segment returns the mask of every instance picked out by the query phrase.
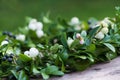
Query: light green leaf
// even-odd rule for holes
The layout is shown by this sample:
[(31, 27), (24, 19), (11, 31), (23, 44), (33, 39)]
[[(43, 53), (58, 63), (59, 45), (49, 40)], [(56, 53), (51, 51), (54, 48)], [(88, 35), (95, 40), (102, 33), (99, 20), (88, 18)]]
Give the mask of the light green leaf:
[(115, 47), (112, 45), (108, 43), (102, 43), (112, 51), (115, 52)]
[(28, 80), (28, 77), (23, 70), (21, 71), (20, 72), (18, 80)]
[(87, 59), (87, 57), (83, 55), (79, 56), (74, 56), (77, 58), (83, 59)]
[(17, 80), (18, 78), (18, 74), (15, 70), (11, 70), (12, 74), (14, 75)]
[(49, 75), (44, 72), (41, 72), (41, 74), (44, 80), (47, 80), (49, 77)]
[(24, 62), (28, 62), (32, 60), (31, 58), (23, 54), (20, 54), (19, 57), (20, 60)]
[(97, 47), (93, 44), (91, 44), (87, 47), (87, 51), (92, 52), (94, 52), (96, 48)]
[(32, 71), (34, 75), (35, 75), (40, 73), (40, 70), (39, 72), (35, 66), (33, 66)]

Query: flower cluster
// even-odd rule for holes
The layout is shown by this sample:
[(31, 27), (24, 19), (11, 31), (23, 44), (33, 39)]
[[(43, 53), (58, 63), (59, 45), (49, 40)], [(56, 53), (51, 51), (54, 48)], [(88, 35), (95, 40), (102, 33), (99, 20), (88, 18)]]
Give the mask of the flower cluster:
[(111, 26), (113, 29), (114, 25), (108, 18), (103, 19), (105, 20), (100, 21), (98, 25), (96, 26), (100, 26), (103, 27), (99, 30), (101, 31), (97, 31), (99, 32), (95, 35), (95, 38), (99, 39), (103, 39), (104, 38), (107, 33), (108, 35), (109, 30), (109, 26)]
[(45, 35), (44, 34), (44, 33), (42, 29), (43, 29), (43, 25), (42, 22), (39, 22), (35, 19), (31, 19), (28, 26), (29, 29), (36, 32), (37, 37), (40, 38)]

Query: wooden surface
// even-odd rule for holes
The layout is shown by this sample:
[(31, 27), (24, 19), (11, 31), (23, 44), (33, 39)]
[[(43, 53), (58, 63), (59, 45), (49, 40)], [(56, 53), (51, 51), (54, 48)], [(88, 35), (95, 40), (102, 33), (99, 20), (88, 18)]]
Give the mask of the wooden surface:
[(48, 80), (120, 80), (120, 57), (118, 57), (116, 58), (110, 62), (108, 63), (103, 63), (94, 65), (84, 71), (80, 72), (70, 73), (72, 74), (65, 74), (64, 76), (60, 77), (54, 77)]

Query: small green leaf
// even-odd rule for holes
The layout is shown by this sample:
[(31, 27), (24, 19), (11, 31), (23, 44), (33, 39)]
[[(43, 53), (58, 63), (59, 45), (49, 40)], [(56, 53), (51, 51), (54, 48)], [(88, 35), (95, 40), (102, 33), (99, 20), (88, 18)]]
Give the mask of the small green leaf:
[(6, 36), (0, 36), (0, 44), (4, 39), (5, 41)]
[(102, 43), (112, 51), (115, 52), (115, 47), (112, 45), (108, 43)]
[(87, 46), (87, 51), (92, 52), (94, 52), (96, 48), (97, 47), (93, 44), (89, 44), (91, 45)]
[(56, 71), (52, 74), (55, 75), (61, 76), (65, 74), (61, 71)]
[(56, 53), (57, 52), (59, 48), (59, 44), (55, 44), (54, 46), (51, 46), (50, 51), (53, 51), (51, 52)]
[(24, 62), (28, 62), (32, 60), (31, 58), (23, 54), (19, 54), (19, 59)]
[(83, 59), (87, 59), (87, 57), (83, 55), (79, 56), (74, 56), (77, 58)]

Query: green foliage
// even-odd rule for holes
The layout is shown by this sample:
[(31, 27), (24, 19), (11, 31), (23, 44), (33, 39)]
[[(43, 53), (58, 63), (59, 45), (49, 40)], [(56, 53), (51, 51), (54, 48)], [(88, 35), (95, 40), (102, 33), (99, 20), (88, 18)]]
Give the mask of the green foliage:
[(28, 80), (31, 78), (38, 78), (49, 79), (51, 75), (52, 76), (61, 76), (65, 73), (67, 72), (80, 71), (84, 70), (91, 65), (101, 61), (109, 61), (116, 57), (120, 54), (120, 24), (119, 14), (120, 12), (119, 8), (116, 8), (117, 12), (114, 18), (105, 18), (105, 19), (101, 21), (97, 21), (91, 20), (94, 22), (89, 22), (89, 25), (87, 22), (81, 21), (76, 17), (72, 18), (71, 21), (67, 21), (64, 19), (58, 18), (58, 19), (54, 21), (50, 19), (48, 15), (41, 18), (41, 22), (36, 20), (36, 19), (31, 18), (27, 18), (26, 24), (25, 26), (27, 27), (20, 28), (16, 31), (11, 33), (12, 32), (0, 32), (0, 77), (8, 77), (8, 79), (13, 79), (15, 78), (19, 80)]

